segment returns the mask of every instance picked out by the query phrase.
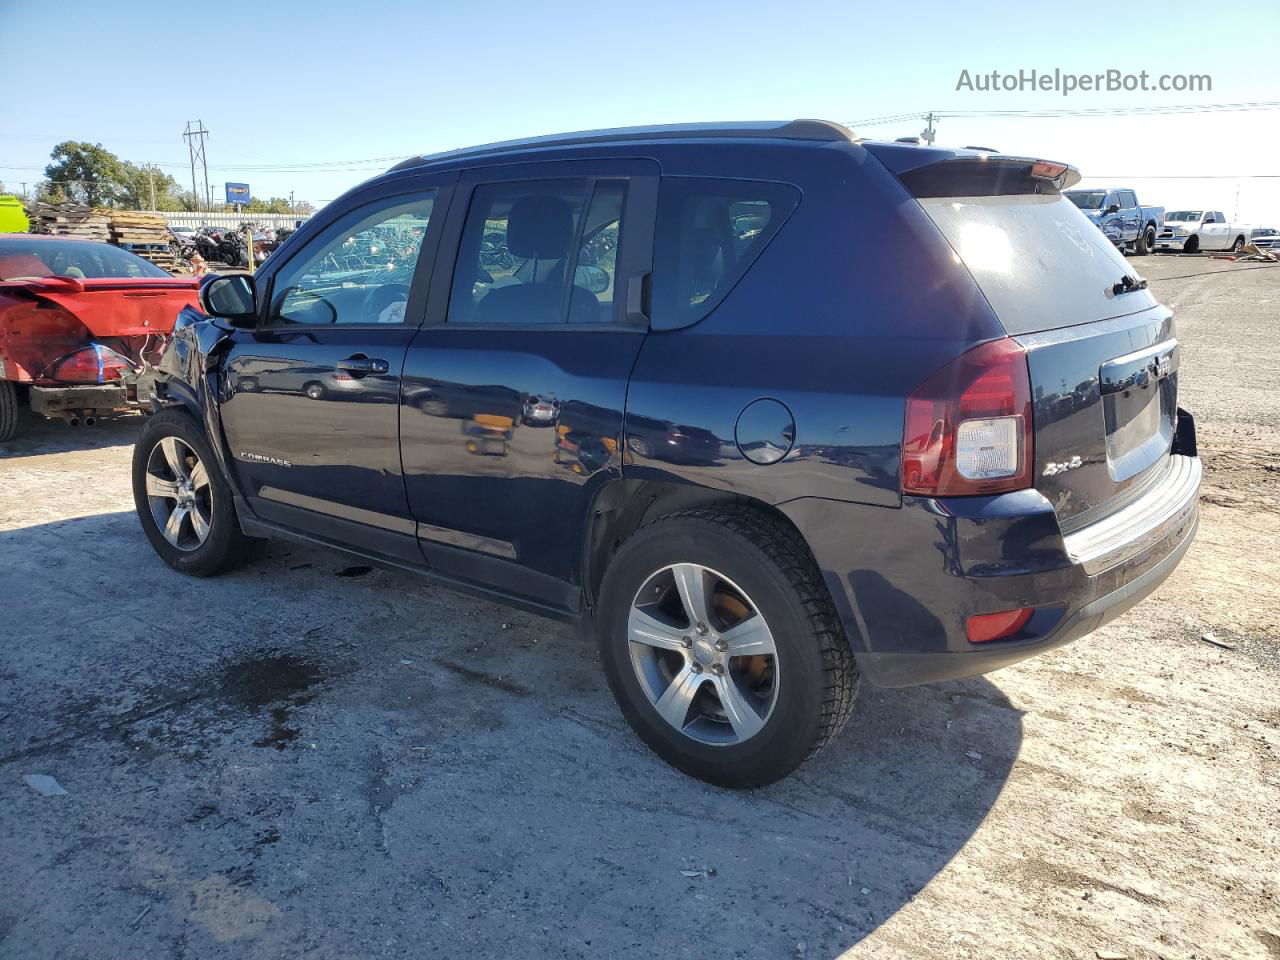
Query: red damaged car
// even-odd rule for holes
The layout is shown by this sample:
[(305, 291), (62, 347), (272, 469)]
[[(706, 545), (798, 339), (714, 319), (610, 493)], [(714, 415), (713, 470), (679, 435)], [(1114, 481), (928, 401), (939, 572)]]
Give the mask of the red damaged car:
[(3, 233), (0, 237), (0, 443), (11, 438), (16, 430), (19, 403), (25, 398), (36, 413), (91, 425), (100, 416), (125, 408), (138, 398), (130, 395), (130, 377), (156, 356), (183, 305), (196, 305), (197, 279), (175, 277), (134, 254), (107, 244), (69, 237)]

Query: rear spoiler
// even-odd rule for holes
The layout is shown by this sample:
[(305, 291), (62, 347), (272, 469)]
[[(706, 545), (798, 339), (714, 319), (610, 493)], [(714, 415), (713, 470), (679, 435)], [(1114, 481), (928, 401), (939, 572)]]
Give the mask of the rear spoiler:
[(1018, 157), (980, 151), (925, 148), (899, 144), (866, 143), (865, 147), (897, 177), (915, 198), (993, 196), (1039, 194), (1055, 195), (1081, 181), (1080, 171), (1068, 164), (1027, 157)]
[(198, 278), (185, 279), (180, 277), (164, 278), (81, 278), (57, 275), (42, 277), (23, 277), (0, 281), (0, 288), (20, 288), (39, 294), (73, 294), (88, 291), (112, 291), (136, 289), (198, 289), (199, 283)]

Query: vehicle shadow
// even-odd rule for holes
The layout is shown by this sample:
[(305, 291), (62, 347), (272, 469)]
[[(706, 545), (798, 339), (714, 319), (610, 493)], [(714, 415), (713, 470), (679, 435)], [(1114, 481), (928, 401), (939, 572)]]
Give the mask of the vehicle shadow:
[[(153, 555), (131, 513), (121, 511), (0, 532), (0, 593), (10, 598), (13, 623), (49, 624), (0, 655), (0, 700), (11, 713), (0, 731), (0, 766), (51, 773), (74, 791), (93, 783), (95, 827), (86, 820), (67, 865), (42, 868), (40, 892), (15, 900), (14, 949), (31, 958), (68, 954), (57, 918), (80, 911), (123, 918), (102, 951), (144, 950), (190, 936), (192, 949), (216, 946), (190, 893), (230, 875), (264, 916), (240, 956), (268, 956), (306, 938), (318, 958), (360, 956), (370, 931), (413, 950), (427, 944), (451, 957), (836, 957), (863, 941), (920, 893), (971, 839), (998, 800), (1022, 745), (1022, 713), (986, 678), (904, 690), (862, 689), (847, 730), (792, 776), (763, 790), (733, 791), (710, 787), (666, 767), (640, 743), (617, 712), (589, 641), (571, 629), (315, 549), (273, 542), (263, 560), (209, 581), (181, 577)], [(153, 862), (122, 860), (91, 837), (108, 826), (125, 846), (165, 849), (164, 903), (138, 931), (127, 925), (140, 912), (127, 883), (155, 884)], [(28, 869), (55, 856), (37, 807), (21, 806), (8, 821)], [(93, 620), (60, 618), (72, 589)], [(227, 859), (231, 849), (248, 850), (248, 874)], [(119, 588), (122, 558), (128, 568), (128, 591)]]
[(127, 414), (100, 420), (93, 426), (71, 426), (60, 420), (50, 420), (22, 408), (15, 437), (7, 443), (0, 443), (0, 461), (24, 457), (84, 450), (93, 450), (132, 444), (145, 421), (141, 414)]

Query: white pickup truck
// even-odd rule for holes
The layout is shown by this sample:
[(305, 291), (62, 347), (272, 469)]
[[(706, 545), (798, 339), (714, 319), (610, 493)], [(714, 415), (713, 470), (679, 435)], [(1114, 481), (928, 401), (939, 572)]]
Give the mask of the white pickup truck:
[(1229, 222), (1221, 211), (1195, 210), (1168, 211), (1165, 215), (1164, 227), (1156, 237), (1155, 246), (1156, 251), (1172, 250), (1193, 253), (1203, 250), (1229, 250), (1240, 252), (1250, 235), (1251, 229), (1248, 225)]

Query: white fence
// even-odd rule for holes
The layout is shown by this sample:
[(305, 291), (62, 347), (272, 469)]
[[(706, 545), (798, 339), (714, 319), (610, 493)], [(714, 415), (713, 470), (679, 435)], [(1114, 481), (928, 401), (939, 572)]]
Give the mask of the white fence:
[(230, 213), (185, 212), (161, 212), (169, 226), (181, 226), (200, 227), (206, 225), (227, 228), (235, 228), (245, 221), (273, 228), (283, 227), (294, 228), (299, 222), (307, 220), (307, 215), (251, 213), (236, 214)]

